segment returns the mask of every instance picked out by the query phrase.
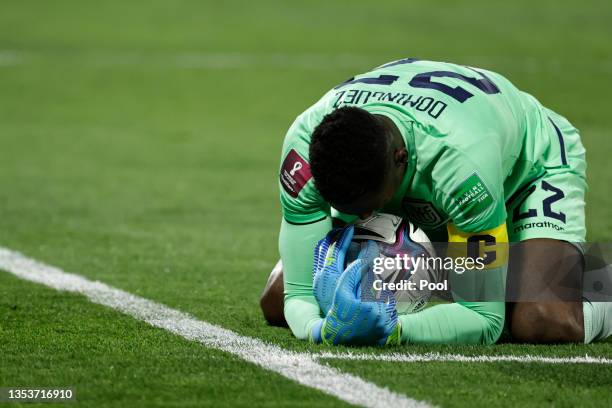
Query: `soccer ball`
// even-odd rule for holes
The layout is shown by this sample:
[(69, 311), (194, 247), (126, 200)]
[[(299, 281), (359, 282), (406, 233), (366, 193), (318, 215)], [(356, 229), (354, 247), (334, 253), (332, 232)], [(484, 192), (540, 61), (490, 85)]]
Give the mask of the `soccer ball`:
[[(379, 297), (382, 293), (382, 284), (386, 284), (384, 288), (392, 293), (396, 301), (398, 314), (405, 314), (418, 312), (425, 307), (432, 294), (432, 289), (439, 280), (439, 272), (423, 261), (435, 256), (435, 250), (427, 235), (420, 229), (408, 221), (394, 215), (381, 213), (362, 220), (357, 221), (354, 225), (354, 236), (346, 257), (347, 264), (356, 259), (360, 248), (359, 244), (367, 240), (374, 240), (379, 247), (380, 256), (374, 263), (375, 280), (380, 280), (371, 288), (364, 288), (362, 283), (362, 294), (364, 289), (374, 290)], [(421, 257), (423, 262), (416, 260)]]

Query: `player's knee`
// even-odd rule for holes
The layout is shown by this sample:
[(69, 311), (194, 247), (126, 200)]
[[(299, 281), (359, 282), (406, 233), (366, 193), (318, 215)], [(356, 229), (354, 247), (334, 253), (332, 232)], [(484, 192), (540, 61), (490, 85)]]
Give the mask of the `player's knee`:
[[(277, 294), (268, 292), (261, 295), (260, 302), (260, 306), (262, 310), (264, 318), (270, 325), (277, 326), (286, 326), (284, 315), (282, 309), (282, 305), (279, 309), (278, 305), (279, 303)], [(282, 304), (282, 297), (281, 302)]]
[(270, 325), (277, 326), (286, 327), (287, 325), (284, 315), (284, 294), (282, 270), (277, 265), (272, 272), (265, 287), (260, 299), (260, 305), (265, 319)]
[[(581, 316), (581, 305), (578, 303), (519, 303), (514, 306), (511, 323), (511, 332), (514, 339), (522, 342), (533, 343), (582, 342), (584, 335)], [(580, 305), (580, 311), (577, 310)]]
[(260, 305), (265, 319), (270, 325), (277, 326), (287, 326), (285, 319), (283, 310), (284, 304), (284, 298), (283, 291), (276, 288), (266, 288), (262, 294), (260, 301)]

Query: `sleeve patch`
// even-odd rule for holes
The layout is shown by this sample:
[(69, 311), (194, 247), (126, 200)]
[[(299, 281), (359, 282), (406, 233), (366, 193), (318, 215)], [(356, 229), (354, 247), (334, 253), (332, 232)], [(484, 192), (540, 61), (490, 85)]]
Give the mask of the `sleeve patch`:
[(459, 185), (451, 195), (452, 198), (459, 209), (464, 215), (469, 214), (473, 214), (481, 212), (487, 209), (494, 201), (492, 196), (485, 184), (478, 175), (477, 173), (474, 173)]
[(282, 164), (280, 174), (280, 181), (285, 191), (294, 198), (297, 198), (300, 192), (312, 176), (308, 162), (301, 157), (294, 149), (291, 149)]

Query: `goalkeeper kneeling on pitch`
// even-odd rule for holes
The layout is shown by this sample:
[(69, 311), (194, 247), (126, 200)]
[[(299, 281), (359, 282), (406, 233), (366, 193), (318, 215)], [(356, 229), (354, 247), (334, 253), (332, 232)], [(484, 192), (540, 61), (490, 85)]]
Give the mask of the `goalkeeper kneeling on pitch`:
[[(536, 343), (592, 342), (612, 335), (612, 302), (593, 302), (583, 298), (582, 283), (584, 269), (586, 165), (585, 152), (578, 132), (567, 119), (554, 112), (495, 72), (448, 63), (406, 58), (380, 66), (337, 85), (296, 119), (284, 139), (279, 176), (282, 216), (278, 246), (282, 261), (271, 275), (260, 303), (265, 317), (272, 324), (287, 324), (298, 339), (337, 344), (441, 343), (494, 344), (499, 338), (506, 322), (513, 341)], [(328, 261), (317, 258), (313, 275), (314, 246), (330, 232), (334, 215), (349, 223), (358, 217), (363, 219), (377, 211), (404, 217), (426, 232), (431, 241), (463, 244), (484, 242), (488, 246), (516, 244), (507, 282), (513, 293), (512, 303), (505, 304), (505, 264), (493, 265), (473, 287), (499, 296), (454, 298), (455, 303), (436, 305), (416, 313), (397, 316), (389, 302), (371, 302), (358, 295), (358, 275), (365, 273), (374, 249), (366, 244), (357, 262), (344, 265), (342, 245), (334, 245)], [(474, 274), (464, 274), (462, 283), (469, 287)]]

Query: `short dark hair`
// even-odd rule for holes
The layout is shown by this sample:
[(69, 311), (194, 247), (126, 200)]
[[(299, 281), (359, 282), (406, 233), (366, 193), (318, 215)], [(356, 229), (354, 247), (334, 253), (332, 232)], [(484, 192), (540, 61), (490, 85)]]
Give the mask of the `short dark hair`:
[(326, 201), (333, 205), (350, 203), (364, 196), (369, 192), (378, 192), (382, 185), (387, 167), (386, 163), (389, 143), (386, 134), (386, 130), (376, 117), (363, 109), (355, 107), (342, 107), (326, 115), (318, 126), (314, 129), (309, 150), (309, 159), (315, 186)]

